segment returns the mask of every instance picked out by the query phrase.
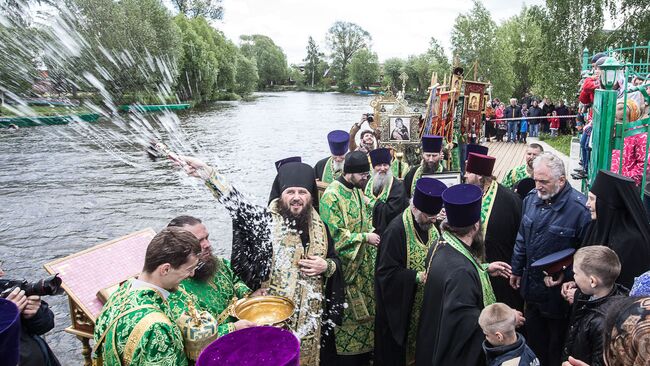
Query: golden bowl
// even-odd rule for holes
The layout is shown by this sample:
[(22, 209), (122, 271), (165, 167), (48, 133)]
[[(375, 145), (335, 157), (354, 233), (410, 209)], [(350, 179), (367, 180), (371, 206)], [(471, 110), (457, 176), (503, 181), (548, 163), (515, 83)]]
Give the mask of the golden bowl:
[(232, 314), (235, 318), (248, 320), (259, 325), (280, 325), (292, 316), (295, 310), (295, 304), (291, 299), (279, 296), (257, 296), (259, 297), (245, 298), (237, 301), (233, 307)]

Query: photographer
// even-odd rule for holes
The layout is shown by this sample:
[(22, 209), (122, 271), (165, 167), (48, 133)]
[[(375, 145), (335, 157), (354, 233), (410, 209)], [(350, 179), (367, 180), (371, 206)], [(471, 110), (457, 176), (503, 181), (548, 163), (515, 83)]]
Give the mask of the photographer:
[[(354, 124), (349, 132), (350, 138), (349, 151), (362, 151), (368, 153), (376, 148), (377, 148), (377, 144), (378, 134), (376, 131), (372, 131), (372, 125), (374, 122), (374, 114), (370, 113), (362, 115), (361, 121)], [(371, 129), (365, 130), (361, 133), (359, 147), (356, 143), (356, 137), (357, 133), (361, 130), (361, 126), (366, 121)]]
[[(20, 366), (60, 366), (59, 362), (47, 344), (40, 336), (54, 328), (54, 315), (47, 303), (41, 300), (39, 296), (34, 295), (30, 296), (25, 296), (25, 291), (16, 286), (5, 298), (14, 303), (18, 308), (21, 313), (20, 357)], [(0, 277), (4, 277), (4, 272), (0, 266)]]

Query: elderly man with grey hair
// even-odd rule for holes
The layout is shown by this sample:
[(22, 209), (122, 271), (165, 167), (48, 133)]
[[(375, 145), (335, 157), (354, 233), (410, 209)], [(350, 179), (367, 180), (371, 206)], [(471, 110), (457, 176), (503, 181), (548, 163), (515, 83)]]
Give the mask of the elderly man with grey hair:
[(512, 257), (512, 275), (509, 281), (512, 287), (520, 290), (526, 304), (525, 314), (528, 344), (539, 358), (541, 365), (559, 365), (567, 327), (569, 310), (568, 305), (560, 295), (562, 279), (571, 275), (570, 270), (565, 274), (560, 272), (555, 278), (548, 276), (540, 268), (530, 267), (533, 262), (550, 254), (569, 248), (577, 248), (582, 241), (586, 228), (590, 221), (590, 214), (585, 205), (586, 197), (571, 187), (567, 181), (564, 163), (560, 158), (550, 152), (544, 152), (533, 161), (533, 168), (536, 187), (525, 198), (523, 204), (523, 214)]
[[(521, 107), (517, 103), (517, 98), (510, 98), (510, 105), (505, 109), (504, 114), (504, 118), (522, 118)], [(507, 134), (507, 142), (516, 142), (519, 123), (519, 120), (509, 120), (507, 124), (508, 125)]]

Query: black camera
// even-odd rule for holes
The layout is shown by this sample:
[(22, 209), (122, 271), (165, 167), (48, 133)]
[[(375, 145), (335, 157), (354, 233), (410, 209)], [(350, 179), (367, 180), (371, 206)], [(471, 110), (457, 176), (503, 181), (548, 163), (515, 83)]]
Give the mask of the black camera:
[(373, 122), (374, 120), (374, 114), (372, 113), (368, 113), (367, 116), (367, 121), (369, 122)]
[(0, 297), (5, 298), (17, 287), (24, 291), (25, 291), (25, 296), (30, 296), (34, 295), (38, 296), (57, 295), (61, 293), (61, 288), (62, 280), (57, 274), (40, 280), (36, 282), (31, 283), (25, 280), (10, 280), (0, 279)]

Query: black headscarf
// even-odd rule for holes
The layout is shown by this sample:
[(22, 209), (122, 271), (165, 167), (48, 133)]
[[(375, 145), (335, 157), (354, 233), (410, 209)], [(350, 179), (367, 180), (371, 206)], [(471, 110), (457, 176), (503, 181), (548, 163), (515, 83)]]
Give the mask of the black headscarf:
[(315, 173), (312, 167), (307, 164), (300, 162), (291, 162), (281, 165), (272, 186), (269, 198), (269, 203), (275, 199), (280, 197), (283, 191), (289, 187), (301, 187), (306, 189), (311, 193), (312, 205), (318, 212), (318, 191), (315, 177)]
[(640, 197), (640, 193), (633, 180), (609, 171), (600, 170), (590, 191), (597, 196), (596, 205), (597, 218), (590, 223), (583, 241), (583, 246), (592, 245), (606, 245), (616, 252), (621, 263), (621, 273), (617, 282), (630, 289), (635, 278), (650, 269), (650, 226)]

